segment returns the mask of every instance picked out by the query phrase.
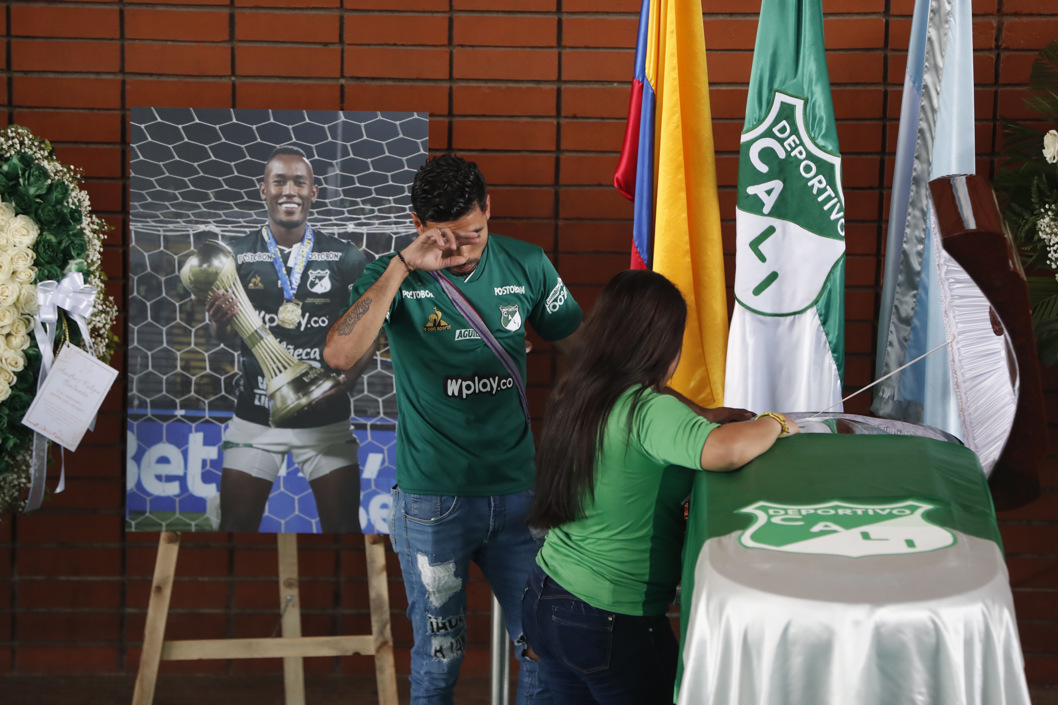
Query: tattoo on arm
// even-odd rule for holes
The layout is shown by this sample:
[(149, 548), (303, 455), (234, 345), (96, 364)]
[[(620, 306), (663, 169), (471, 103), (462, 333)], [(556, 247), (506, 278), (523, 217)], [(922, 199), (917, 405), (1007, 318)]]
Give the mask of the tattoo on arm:
[(344, 317), (337, 323), (336, 334), (343, 336), (350, 335), (357, 324), (367, 313), (370, 308), (372, 301), (371, 297), (365, 297), (351, 308)]

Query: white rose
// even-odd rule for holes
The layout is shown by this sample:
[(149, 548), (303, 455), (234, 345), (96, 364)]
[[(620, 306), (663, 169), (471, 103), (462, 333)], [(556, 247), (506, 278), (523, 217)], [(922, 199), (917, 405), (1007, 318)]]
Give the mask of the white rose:
[(0, 282), (9, 280), (13, 276), (14, 271), (10, 256), (5, 250), (0, 250)]
[(2, 381), (0, 381), (0, 402), (4, 401), (10, 396), (11, 390), (10, 386)]
[(16, 321), (20, 320), (16, 307), (12, 305), (13, 306), (4, 306), (0, 307), (0, 332), (9, 332), (13, 327)]
[(28, 285), (22, 287), (19, 297), (18, 305), (18, 309), (24, 313), (35, 316), (39, 312), (39, 308), (37, 300), (37, 287), (34, 285)]
[(30, 345), (30, 337), (24, 333), (19, 334), (9, 333), (6, 338), (7, 344), (10, 349), (21, 351), (25, 350)]
[(15, 217), (15, 210), (13, 204), (4, 201), (0, 203), (0, 231), (3, 231), (11, 220)]
[(7, 230), (6, 226), (0, 226), (0, 251), (8, 251), (13, 245), (11, 237)]
[(1044, 141), (1043, 153), (1047, 161), (1053, 164), (1058, 162), (1058, 131), (1051, 129), (1044, 136), (1043, 143)]
[(10, 281), (0, 282), (0, 308), (14, 307), (19, 298), (21, 287), (17, 282)]
[(19, 284), (24, 286), (32, 284), (36, 276), (37, 268), (33, 266), (21, 269), (20, 269), (14, 273), (11, 279)]
[(13, 386), (16, 379), (14, 373), (5, 367), (0, 362), (0, 384), (5, 384), (9, 386)]
[(21, 371), (25, 366), (26, 359), (24, 355), (21, 351), (8, 348), (4, 350), (0, 355), (0, 365), (14, 373)]
[(39, 227), (36, 222), (27, 216), (23, 215), (17, 215), (12, 219), (7, 228), (10, 235), (15, 246), (26, 247), (31, 247), (36, 240), (39, 233)]
[(10, 334), (19, 335), (27, 334), (33, 327), (33, 319), (23, 315), (18, 317), (10, 324)]
[(9, 253), (12, 269), (16, 272), (21, 269), (27, 269), (33, 266), (34, 258), (34, 254), (32, 250), (27, 247), (17, 245), (9, 249)]

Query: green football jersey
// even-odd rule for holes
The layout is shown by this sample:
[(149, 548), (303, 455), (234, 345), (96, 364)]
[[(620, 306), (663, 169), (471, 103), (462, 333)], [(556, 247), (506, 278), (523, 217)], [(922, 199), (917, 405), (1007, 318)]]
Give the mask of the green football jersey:
[[(293, 329), (278, 325), (277, 312), (284, 299), (283, 289), (262, 233), (259, 229), (229, 242), (235, 258), (237, 272), (243, 288), (261, 321), (282, 347), (296, 359), (327, 369), (322, 360), (322, 350), (329, 330), (346, 300), (351, 287), (364, 268), (365, 258), (355, 244), (318, 231), (314, 232), (315, 242), (294, 297), (301, 302), (301, 318)], [(269, 402), (265, 375), (246, 341), (240, 341), (240, 372), (236, 393), (236, 416), (263, 425), (269, 425)], [(284, 425), (288, 427), (313, 427), (350, 419), (350, 403), (348, 395), (342, 394), (320, 402), (311, 412), (302, 414)], [(279, 248), (286, 261), (290, 248)]]
[[(534, 447), (530, 428), (525, 421), (514, 379), (467, 321), (457, 311), (440, 286), (428, 272), (415, 271), (405, 279), (388, 312), (385, 327), (395, 372), (398, 415), (396, 462), (398, 486), (405, 492), (430, 495), (483, 496), (514, 493), (534, 487)], [(525, 333), (526, 322), (546, 341), (561, 340), (576, 331), (583, 314), (540, 247), (491, 233), (478, 265), (466, 279), (443, 274), (464, 294), (514, 361), (524, 381), (526, 372)], [(394, 255), (387, 255), (370, 264), (351, 292), (350, 306), (379, 278)]]

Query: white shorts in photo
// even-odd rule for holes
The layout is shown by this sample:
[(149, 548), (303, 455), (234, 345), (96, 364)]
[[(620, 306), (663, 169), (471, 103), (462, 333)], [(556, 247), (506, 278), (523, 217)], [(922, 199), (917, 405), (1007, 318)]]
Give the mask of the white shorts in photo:
[(276, 479), (285, 462), (286, 454), (290, 453), (306, 479), (310, 482), (339, 468), (357, 464), (358, 443), (347, 420), (317, 427), (301, 428), (277, 428), (253, 423), (234, 416), (225, 429), (222, 447), (224, 451), (223, 468), (237, 470), (272, 482)]

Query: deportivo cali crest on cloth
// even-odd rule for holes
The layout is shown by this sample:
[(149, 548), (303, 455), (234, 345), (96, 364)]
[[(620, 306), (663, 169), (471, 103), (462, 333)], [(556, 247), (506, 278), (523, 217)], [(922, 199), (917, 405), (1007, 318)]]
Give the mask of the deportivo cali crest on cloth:
[(895, 503), (871, 505), (834, 501), (811, 505), (787, 505), (760, 501), (737, 510), (755, 516), (755, 523), (740, 536), (742, 546), (792, 553), (832, 555), (851, 557), (921, 553), (948, 547), (955, 544), (955, 536), (951, 531), (930, 522), (924, 517), (925, 512), (937, 506), (920, 500), (909, 500)]

